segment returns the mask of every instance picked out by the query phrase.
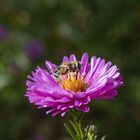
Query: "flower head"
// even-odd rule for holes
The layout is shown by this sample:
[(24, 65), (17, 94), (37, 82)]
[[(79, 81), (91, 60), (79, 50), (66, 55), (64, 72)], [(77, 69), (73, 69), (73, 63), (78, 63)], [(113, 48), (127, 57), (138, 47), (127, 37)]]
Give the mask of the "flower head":
[[(57, 66), (48, 61), (46, 61), (46, 66), (47, 68), (45, 69), (38, 67), (35, 72), (32, 72), (32, 75), (28, 76), (27, 85), (27, 91), (26, 95), (29, 99), (31, 103), (33, 103), (41, 108), (45, 108), (48, 110), (46, 114), (51, 113), (53, 117), (54, 116), (60, 113), (62, 117), (65, 113), (72, 109), (76, 109), (84, 112), (88, 112), (89, 110), (89, 104), (92, 100), (101, 99), (113, 99), (117, 94), (117, 88), (123, 85), (123, 82), (120, 74), (118, 69), (116, 65), (112, 66), (111, 65), (111, 61), (106, 63), (104, 59), (98, 58), (94, 56), (91, 59), (89, 63), (88, 58), (88, 54), (84, 53), (81, 59), (81, 61), (77, 61), (76, 57), (73, 53), (69, 58), (65, 56), (64, 55), (63, 62), (58, 66)], [(80, 62), (81, 66), (79, 68), (75, 66), (77, 65), (75, 64), (79, 62)], [(57, 77), (54, 75), (57, 74)], [(62, 71), (63, 68), (63, 73)]]

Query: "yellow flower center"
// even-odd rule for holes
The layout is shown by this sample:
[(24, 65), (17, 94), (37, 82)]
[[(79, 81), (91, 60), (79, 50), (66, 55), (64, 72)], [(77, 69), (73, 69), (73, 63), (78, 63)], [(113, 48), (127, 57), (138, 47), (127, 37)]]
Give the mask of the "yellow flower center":
[(66, 90), (70, 90), (74, 92), (82, 92), (86, 90), (88, 86), (84, 79), (84, 77), (78, 72), (68, 72), (66, 75), (62, 75), (59, 82), (60, 82), (61, 87)]

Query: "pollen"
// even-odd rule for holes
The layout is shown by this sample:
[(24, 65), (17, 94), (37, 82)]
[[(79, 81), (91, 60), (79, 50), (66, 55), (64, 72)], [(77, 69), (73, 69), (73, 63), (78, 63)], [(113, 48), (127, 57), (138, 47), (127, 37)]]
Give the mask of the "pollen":
[(78, 72), (68, 72), (70, 73), (65, 74), (67, 75), (61, 76), (60, 80), (60, 84), (62, 88), (66, 90), (70, 90), (77, 93), (78, 92), (82, 92), (86, 90), (88, 86), (88, 85), (85, 81), (83, 76)]

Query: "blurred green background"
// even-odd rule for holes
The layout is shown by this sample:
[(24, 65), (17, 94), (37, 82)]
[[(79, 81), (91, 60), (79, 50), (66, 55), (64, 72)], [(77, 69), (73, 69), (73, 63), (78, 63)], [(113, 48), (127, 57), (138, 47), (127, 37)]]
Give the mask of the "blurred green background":
[(22, 1), (18, 0), (0, 0), (0, 140), (70, 140), (69, 136), (63, 127), (63, 123), (67, 118), (57, 117), (53, 118), (49, 115), (45, 116), (45, 109), (36, 109), (36, 106), (30, 104), (25, 96), (26, 88), (25, 82), (30, 71), (35, 69), (36, 66), (40, 66), (44, 67), (45, 60), (49, 60), (57, 64), (61, 62), (63, 55), (69, 55), (70, 53), (74, 53), (80, 58), (83, 52), (88, 52), (90, 57), (94, 55), (99, 56), (111, 61), (119, 67), (122, 75), (125, 82), (125, 86), (119, 89), (119, 94), (116, 100), (112, 101), (93, 101), (91, 107), (90, 113), (86, 114), (86, 120), (92, 120), (98, 127), (99, 140), (105, 133), (107, 136), (107, 140), (140, 140), (140, 0), (58, 0), (26, 0)]

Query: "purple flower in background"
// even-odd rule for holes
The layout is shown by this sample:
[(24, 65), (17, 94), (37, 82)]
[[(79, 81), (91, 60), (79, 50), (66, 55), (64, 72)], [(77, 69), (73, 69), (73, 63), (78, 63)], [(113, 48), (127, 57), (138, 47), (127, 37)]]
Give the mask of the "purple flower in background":
[(26, 55), (33, 61), (39, 60), (41, 57), (42, 59), (42, 57), (44, 54), (45, 49), (42, 42), (38, 40), (36, 40), (30, 39), (32, 40), (28, 40), (26, 43), (25, 50), (26, 48), (25, 52), (26, 50)]
[[(47, 69), (45, 69), (38, 67), (35, 72), (32, 72), (32, 75), (28, 76), (27, 85), (27, 91), (26, 95), (29, 99), (30, 103), (33, 103), (41, 108), (46, 108), (48, 111), (45, 113), (51, 113), (53, 117), (54, 116), (58, 114), (61, 114), (61, 116), (64, 116), (66, 112), (67, 112), (72, 109), (76, 109), (85, 112), (89, 112), (89, 104), (92, 100), (103, 99), (114, 99), (114, 97), (118, 94), (117, 89), (119, 87), (123, 85), (123, 82), (119, 71), (116, 65), (112, 66), (111, 62), (106, 63), (104, 59), (98, 58), (95, 56), (92, 57), (89, 64), (88, 55), (87, 53), (84, 53), (81, 59), (81, 61), (77, 61), (76, 57), (73, 53), (69, 58), (65, 56), (64, 56), (62, 64), (58, 67), (54, 64), (48, 61), (46, 61), (46, 65)], [(56, 72), (56, 70), (59, 74), (60, 66), (64, 68), (66, 68), (66, 64), (68, 64), (73, 63), (73, 62), (81, 64), (81, 67), (79, 67), (79, 70), (71, 71), (70, 70), (65, 73), (61, 73), (58, 78), (55, 76)], [(70, 69), (70, 64), (69, 67)]]
[(8, 34), (8, 32), (4, 26), (0, 25), (0, 41), (6, 39)]

